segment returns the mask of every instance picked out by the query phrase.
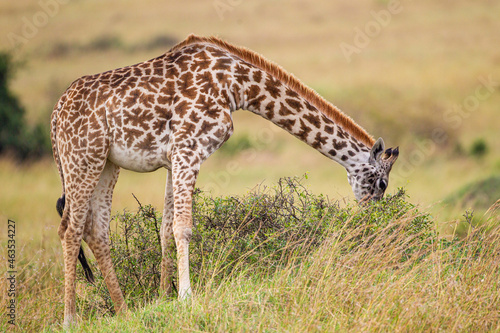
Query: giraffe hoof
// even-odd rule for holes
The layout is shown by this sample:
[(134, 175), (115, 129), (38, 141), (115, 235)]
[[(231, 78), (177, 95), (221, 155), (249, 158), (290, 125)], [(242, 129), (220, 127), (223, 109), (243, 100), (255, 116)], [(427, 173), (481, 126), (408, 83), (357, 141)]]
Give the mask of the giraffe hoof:
[(185, 301), (189, 300), (192, 296), (192, 292), (190, 287), (189, 289), (183, 291), (179, 291), (178, 297), (179, 301)]
[(66, 331), (71, 329), (77, 327), (78, 323), (75, 317), (71, 316), (65, 316), (65, 318), (63, 324), (63, 330)]

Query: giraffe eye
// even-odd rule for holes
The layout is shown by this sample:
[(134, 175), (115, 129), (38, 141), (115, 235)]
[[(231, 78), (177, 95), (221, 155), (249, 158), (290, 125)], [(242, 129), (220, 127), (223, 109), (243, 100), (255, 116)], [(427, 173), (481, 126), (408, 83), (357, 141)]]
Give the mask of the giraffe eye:
[(376, 185), (380, 188), (378, 189), (384, 190), (386, 189), (388, 184), (387, 185), (387, 181), (383, 179), (379, 179), (378, 181), (378, 185)]

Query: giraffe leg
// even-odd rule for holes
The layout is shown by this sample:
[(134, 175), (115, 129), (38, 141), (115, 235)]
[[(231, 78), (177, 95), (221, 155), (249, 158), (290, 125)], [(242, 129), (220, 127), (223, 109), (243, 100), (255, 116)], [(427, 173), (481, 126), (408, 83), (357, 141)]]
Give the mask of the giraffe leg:
[[(71, 285), (67, 286), (70, 274), (67, 262), (71, 259), (67, 259), (66, 250), (66, 245), (65, 238), (66, 232), (68, 228), (70, 217), (70, 207), (69, 203), (66, 203), (66, 207), (61, 215), (61, 221), (60, 225), (58, 229), (58, 235), (60, 239), (62, 245), (64, 265), (64, 283), (65, 281), (64, 290), (65, 288), (64, 297), (64, 302), (65, 306), (64, 311), (64, 318), (63, 327), (66, 328), (72, 324), (76, 324), (76, 311), (74, 289), (74, 281), (73, 284), (73, 292), (67, 290), (71, 289)], [(75, 268), (75, 275), (76, 273), (76, 266)]]
[[(76, 322), (75, 284), (76, 278), (76, 265), (85, 226), (90, 207), (90, 199), (93, 190), (98, 180), (98, 176), (94, 178), (88, 176), (81, 183), (78, 191), (70, 189), (73, 188), (69, 185), (66, 197), (70, 208), (68, 214), (63, 214), (63, 218), (59, 229), (59, 233), (62, 239), (63, 251), (64, 258), (65, 292), (64, 298), (65, 302), (64, 321), (64, 327), (68, 327)], [(65, 215), (69, 215), (67, 224)]]
[(175, 250), (175, 245), (173, 231), (174, 201), (173, 203), (172, 173), (170, 170), (167, 170), (167, 177), (165, 193), (165, 198), (161, 229), (160, 231), (162, 252), (161, 275), (160, 289), (168, 298), (172, 293), (172, 281), (174, 270), (173, 254)]
[(91, 224), (89, 232), (83, 237), (94, 254), (108, 289), (115, 308), (116, 313), (125, 312), (127, 308), (111, 259), (109, 241), (109, 228), (111, 209), (113, 191), (119, 174), (120, 168), (108, 160), (100, 178), (92, 197), (90, 217)]
[(192, 196), (196, 180), (199, 170), (201, 162), (201, 158), (193, 154), (192, 150), (184, 151), (180, 150), (172, 158), (172, 166), (173, 196), (174, 205), (173, 232), (177, 249), (179, 280), (178, 296), (181, 300), (191, 296), (191, 290), (189, 272), (189, 244), (192, 234)]

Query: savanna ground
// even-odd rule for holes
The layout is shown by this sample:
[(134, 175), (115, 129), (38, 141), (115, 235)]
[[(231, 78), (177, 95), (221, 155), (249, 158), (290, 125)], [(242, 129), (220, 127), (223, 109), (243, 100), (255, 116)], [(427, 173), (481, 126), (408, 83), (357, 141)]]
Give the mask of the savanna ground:
[[(432, 215), (436, 230), (449, 237), (458, 225), (464, 237), (467, 230), (461, 223), (465, 209), (472, 209), (479, 218), (498, 198), (500, 170), (499, 112), (500, 60), (500, 3), (496, 1), (402, 1), (393, 14), (377, 20), (373, 14), (389, 8), (388, 1), (192, 1), (182, 3), (170, 1), (92, 1), (61, 3), (47, 21), (26, 37), (26, 43), (15, 51), (15, 58), (21, 63), (11, 87), (26, 108), (29, 123), (48, 122), (52, 107), (69, 83), (81, 76), (135, 63), (157, 56), (190, 33), (219, 36), (235, 44), (248, 47), (275, 61), (343, 110), (376, 137), (382, 136), (388, 146), (400, 146), (401, 155), (392, 172), (388, 193), (403, 185), (411, 201)], [(283, 317), (281, 324), (269, 330), (316, 331), (323, 329), (404, 330), (408, 327), (424, 330), (498, 330), (498, 320), (491, 308), (475, 306), (478, 312), (472, 314), (475, 302), (498, 304), (498, 249), (491, 240), (493, 257), (484, 256), (452, 276), (443, 274), (445, 252), (432, 252), (427, 265), (402, 273), (383, 260), (392, 252), (357, 252), (346, 255), (344, 264), (336, 264), (338, 275), (323, 277), (321, 271), (283, 271), (251, 281), (242, 277), (218, 289), (216, 284), (199, 291), (194, 304), (162, 303), (158, 307), (150, 306), (129, 320), (141, 323), (172, 320), (187, 330), (204, 331), (245, 330), (242, 326), (223, 326), (224, 322), (242, 322), (256, 330), (266, 331), (266, 324)], [(0, 230), (2, 270), (6, 269), (7, 219), (16, 220), (16, 249), (18, 294), (17, 320), (20, 330), (59, 329), (62, 316), (62, 253), (57, 234), (58, 220), (54, 202), (60, 195), (59, 177), (50, 158), (22, 165), (4, 157), (0, 162), (0, 213), (4, 227)], [(259, 183), (274, 184), (281, 177), (308, 173), (307, 185), (313, 193), (322, 193), (343, 205), (353, 201), (344, 170), (281, 130), (249, 113), (237, 112), (234, 117), (235, 135), (203, 165), (197, 186), (216, 195), (244, 194)], [(137, 204), (131, 192), (143, 203), (149, 203), (162, 210), (165, 173), (139, 174), (122, 171), (115, 193), (113, 211), (136, 210)], [(26, 34), (26, 24), (46, 9), (36, 1), (19, 0), (0, 3), (0, 48), (13, 49), (8, 36)], [(282, 281), (306, 275), (318, 276), (315, 288), (300, 284), (294, 289)], [(376, 277), (363, 268), (373, 262), (386, 279), (384, 283), (366, 283)], [(5, 280), (1, 280), (1, 314), (8, 301)], [(336, 319), (321, 328), (312, 313)], [(354, 257), (359, 258), (347, 273), (340, 268)], [(356, 47), (357, 52), (347, 56), (339, 45)], [(182, 326), (190, 320), (207, 322), (207, 326)], [(317, 303), (312, 295), (329, 295), (325, 304)], [(429, 309), (443, 310), (435, 322)], [(372, 37), (362, 39), (358, 31), (368, 30)], [(325, 291), (325, 281), (339, 284)], [(80, 295), (89, 287), (83, 283), (78, 285)], [(483, 277), (473, 275), (472, 268), (482, 272)], [(2, 329), (9, 326), (2, 315)], [(452, 317), (464, 319), (453, 322), (445, 320)], [(482, 317), (490, 326), (480, 326)], [(388, 304), (397, 304), (395, 312)], [(349, 295), (370, 295), (358, 298)]]

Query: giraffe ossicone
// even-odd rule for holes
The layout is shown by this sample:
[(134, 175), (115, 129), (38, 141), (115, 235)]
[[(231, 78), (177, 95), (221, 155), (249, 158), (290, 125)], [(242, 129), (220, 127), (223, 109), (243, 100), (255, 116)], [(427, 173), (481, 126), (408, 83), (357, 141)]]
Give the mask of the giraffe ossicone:
[(192, 195), (201, 164), (231, 136), (233, 131), (232, 112), (242, 108), (268, 119), (326, 156), (344, 166), (357, 200), (380, 199), (387, 188), (389, 172), (399, 153), (398, 149), (386, 149), (381, 138), (376, 142), (367, 132), (337, 108), (278, 66), (252, 51), (232, 45), (214, 37), (208, 38), (192, 35), (161, 56), (135, 65), (81, 78), (73, 82), (56, 104), (51, 119), (51, 137), (54, 156), (63, 186), (62, 196), (58, 204), (63, 217), (58, 232), (63, 246), (65, 275), (65, 325), (69, 325), (76, 320), (75, 299), (75, 277), (77, 257), (84, 263), (84, 256), (79, 257), (81, 241), (85, 240), (96, 257), (117, 312), (123, 311), (127, 308), (111, 261), (108, 230), (113, 190), (121, 167), (142, 173), (167, 168), (167, 176), (161, 234), (162, 255), (161, 270), (161, 288), (167, 295), (172, 292), (173, 261), (170, 254), (177, 248), (179, 297), (187, 297), (191, 292), (189, 273), (189, 243), (193, 227), (191, 211)]

